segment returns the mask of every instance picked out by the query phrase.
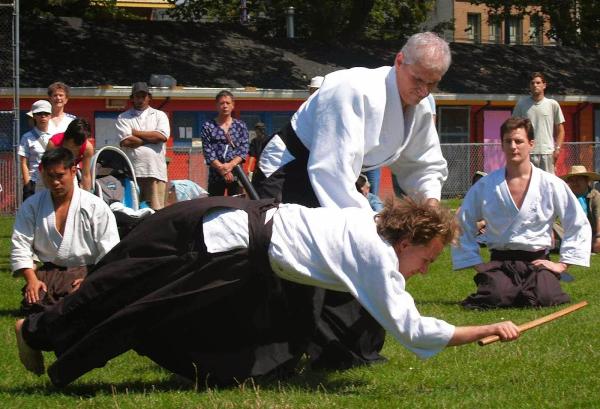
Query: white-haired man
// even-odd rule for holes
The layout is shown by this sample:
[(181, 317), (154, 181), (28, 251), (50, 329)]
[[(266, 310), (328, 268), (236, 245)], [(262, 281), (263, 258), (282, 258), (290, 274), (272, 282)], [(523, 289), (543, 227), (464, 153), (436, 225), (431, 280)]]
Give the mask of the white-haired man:
[[(442, 155), (427, 96), (449, 68), (451, 57), (449, 45), (434, 33), (419, 33), (412, 36), (396, 56), (393, 65), (375, 69), (359, 68), (337, 71), (326, 76), (318, 92), (312, 94), (293, 116), (289, 124), (270, 139), (260, 156), (253, 181), (260, 197), (274, 197), (284, 202), (300, 204), (311, 207), (357, 207), (370, 209), (369, 201), (355, 187), (355, 182), (361, 173), (389, 165), (406, 193), (435, 203), (440, 199), (442, 184), (447, 176), (447, 164)], [(383, 345), (384, 333), (365, 311), (359, 312), (356, 303), (344, 295), (328, 292), (325, 298), (325, 310), (321, 316), (332, 325), (320, 320), (311, 356), (327, 367), (344, 367), (380, 360), (378, 352)]]

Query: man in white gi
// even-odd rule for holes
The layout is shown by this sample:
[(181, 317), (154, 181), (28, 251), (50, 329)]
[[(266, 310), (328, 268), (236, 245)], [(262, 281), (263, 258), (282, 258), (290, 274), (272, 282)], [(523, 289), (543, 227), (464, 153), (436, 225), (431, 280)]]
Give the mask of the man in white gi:
[[(394, 65), (375, 69), (355, 68), (330, 73), (325, 78), (318, 92), (311, 95), (293, 116), (290, 123), (270, 139), (260, 156), (252, 182), (261, 197), (273, 197), (285, 203), (296, 203), (312, 207), (324, 206), (337, 208), (356, 207), (371, 209), (367, 198), (355, 189), (355, 183), (360, 174), (387, 165), (397, 177), (403, 191), (412, 197), (436, 203), (440, 198), (442, 185), (447, 176), (447, 164), (442, 154), (430, 107), (426, 97), (442, 78), (452, 61), (448, 44), (433, 32), (412, 35), (395, 58)], [(383, 345), (385, 333), (369, 315), (360, 311), (357, 303), (345, 295), (328, 292), (325, 297), (323, 319), (318, 324), (314, 350), (310, 351), (316, 366), (340, 368), (380, 361), (379, 351)], [(320, 309), (317, 293), (315, 309)]]
[(117, 131), (120, 138), (120, 145), (132, 162), (140, 189), (140, 199), (147, 202), (153, 210), (159, 210), (164, 207), (166, 184), (168, 180), (166, 160), (165, 154), (166, 150), (165, 144), (170, 134), (170, 127), (167, 115), (162, 111), (153, 108), (149, 106), (152, 96), (145, 82), (136, 82), (132, 88), (131, 99), (134, 107), (119, 115), (116, 125)]
[[(99, 198), (86, 191), (82, 190), (74, 183), (76, 170), (72, 153), (63, 147), (44, 153), (41, 162), (41, 175), (48, 189), (36, 193), (20, 207), (16, 217), (12, 239), (11, 261), (13, 273), (24, 277), (26, 282), (23, 292), (24, 297), (22, 305), (24, 311), (28, 313), (39, 310), (45, 306), (53, 304), (60, 298), (75, 290), (87, 272), (87, 267), (96, 264), (119, 240), (115, 219), (107, 204)], [(34, 253), (43, 264), (36, 271), (33, 257)]]
[[(306, 160), (304, 168), (317, 201), (314, 205), (333, 207), (369, 207), (368, 200), (355, 190), (354, 183), (363, 171), (389, 165), (407, 194), (433, 200), (440, 200), (442, 184), (447, 176), (447, 164), (442, 155), (429, 104), (426, 98), (448, 69), (451, 59), (450, 50), (446, 42), (433, 33), (420, 33), (412, 36), (396, 57), (394, 66), (374, 69), (356, 68), (334, 72), (326, 76), (320, 89), (307, 100), (294, 115), (289, 126), (271, 139), (260, 156), (259, 167), (266, 180), (256, 186), (261, 190), (273, 180), (281, 178), (277, 171), (286, 173), (285, 165)], [(302, 150), (306, 151), (306, 158), (299, 158)], [(301, 185), (302, 194), (307, 196), (306, 188)], [(287, 193), (285, 187), (282, 194), (284, 201)]]
[[(459, 246), (452, 249), (453, 267), (459, 269), (474, 266), (477, 271), (475, 281), (478, 286), (477, 292), (463, 301), (463, 305), (470, 308), (481, 308), (527, 306), (548, 306), (569, 302), (569, 297), (561, 289), (559, 280), (570, 264), (589, 267), (591, 243), (591, 227), (577, 199), (563, 180), (532, 165), (529, 155), (534, 147), (534, 132), (530, 121), (525, 118), (510, 118), (501, 126), (502, 146), (506, 160), (506, 167), (496, 170), (473, 185), (466, 195), (458, 215), (463, 231)], [(558, 216), (565, 231), (558, 262), (549, 261), (548, 254), (552, 246), (552, 224)], [(482, 263), (477, 240), (478, 227), (476, 223), (485, 219), (487, 245), (491, 251), (491, 263)]]
[[(306, 208), (295, 204), (275, 204), (273, 200), (253, 201), (227, 197), (213, 197), (175, 204), (149, 217), (106, 256), (78, 291), (47, 311), (17, 322), (16, 327), (20, 357), (27, 369), (39, 374), (45, 372), (41, 350), (55, 350), (59, 359), (47, 371), (55, 385), (65, 385), (93, 368), (104, 366), (107, 360), (133, 348), (171, 370), (197, 382), (208, 376), (210, 382), (242, 381), (249, 376), (287, 373), (281, 369), (290, 366), (290, 355), (303, 356), (303, 346), (295, 344), (311, 329), (302, 326), (302, 320), (294, 319), (306, 299), (285, 297), (283, 304), (277, 305), (278, 291), (269, 291), (271, 280), (277, 280), (275, 287), (285, 291), (288, 281), (349, 292), (404, 346), (421, 358), (431, 357), (446, 347), (468, 343), (493, 334), (506, 341), (519, 337), (519, 329), (511, 322), (465, 327), (454, 326), (442, 320), (420, 315), (411, 296), (405, 289), (405, 282), (414, 275), (426, 273), (429, 266), (456, 236), (457, 224), (449, 209), (406, 200), (389, 201), (374, 222), (372, 211), (363, 209)], [(287, 349), (288, 343), (297, 347)]]
[(556, 100), (545, 97), (545, 91), (547, 84), (544, 75), (539, 72), (534, 72), (530, 78), (530, 89), (531, 95), (520, 100), (514, 108), (512, 117), (526, 117), (530, 119), (534, 130), (535, 140), (535, 146), (532, 151), (531, 156), (532, 163), (537, 167), (554, 174), (554, 166), (558, 158), (565, 137), (564, 125), (565, 119), (559, 104)]
[(47, 91), (50, 102), (52, 106), (52, 113), (49, 125), (49, 129), (52, 135), (65, 132), (69, 124), (76, 116), (65, 112), (65, 107), (67, 104), (69, 99), (70, 87), (62, 82), (54, 82), (49, 86)]

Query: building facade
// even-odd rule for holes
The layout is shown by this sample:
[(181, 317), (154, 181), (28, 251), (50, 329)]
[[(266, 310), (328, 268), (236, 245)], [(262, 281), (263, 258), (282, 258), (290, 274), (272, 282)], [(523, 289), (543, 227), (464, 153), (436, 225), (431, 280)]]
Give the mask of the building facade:
[(454, 25), (454, 30), (444, 30), (444, 36), (447, 41), (480, 44), (503, 44), (526, 45), (552, 45), (556, 43), (543, 35), (549, 28), (549, 23), (539, 11), (539, 7), (531, 6), (526, 9), (526, 16), (522, 17), (517, 15), (516, 10), (512, 10), (512, 15), (507, 18), (490, 18), (489, 9), (486, 5), (475, 5), (467, 0), (437, 0), (426, 24), (426, 28), (432, 28), (441, 23), (452, 21)]

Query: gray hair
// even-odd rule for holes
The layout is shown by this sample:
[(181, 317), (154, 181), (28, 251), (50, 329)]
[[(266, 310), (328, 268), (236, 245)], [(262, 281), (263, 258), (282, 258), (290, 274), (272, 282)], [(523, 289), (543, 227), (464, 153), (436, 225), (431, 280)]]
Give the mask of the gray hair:
[(425, 32), (412, 35), (408, 40), (401, 50), (404, 56), (403, 63), (410, 65), (419, 63), (424, 69), (433, 70), (445, 74), (451, 63), (451, 54), (449, 46), (447, 42), (436, 34), (431, 32)]

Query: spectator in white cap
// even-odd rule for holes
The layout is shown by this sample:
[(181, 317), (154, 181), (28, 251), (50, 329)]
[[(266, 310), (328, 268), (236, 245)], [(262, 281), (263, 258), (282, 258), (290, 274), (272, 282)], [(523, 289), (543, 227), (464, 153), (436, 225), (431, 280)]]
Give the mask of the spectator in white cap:
[(316, 76), (311, 79), (309, 87), (309, 94), (311, 95), (318, 90), (321, 86), (324, 79), (324, 77), (322, 76)]
[(574, 165), (567, 174), (561, 177), (569, 186), (571, 190), (578, 200), (587, 216), (592, 229), (592, 252), (596, 253), (600, 252), (600, 192), (591, 186), (593, 181), (600, 181), (600, 174), (593, 172), (588, 172), (585, 166), (579, 165)]
[(49, 123), (52, 110), (51, 104), (45, 100), (39, 100), (34, 102), (30, 111), (32, 116), (34, 125), (32, 129), (25, 133), (21, 138), (17, 153), (18, 152), (23, 185), (23, 201), (44, 187), (40, 178), (39, 169), (40, 161), (51, 135), (49, 131)]
[(134, 107), (119, 115), (116, 125), (117, 131), (120, 138), (120, 145), (132, 162), (140, 189), (140, 199), (150, 204), (151, 209), (158, 210), (164, 208), (167, 180), (166, 151), (165, 144), (170, 134), (170, 127), (167, 115), (162, 111), (150, 107), (152, 96), (146, 82), (137, 82), (132, 85), (131, 99)]

